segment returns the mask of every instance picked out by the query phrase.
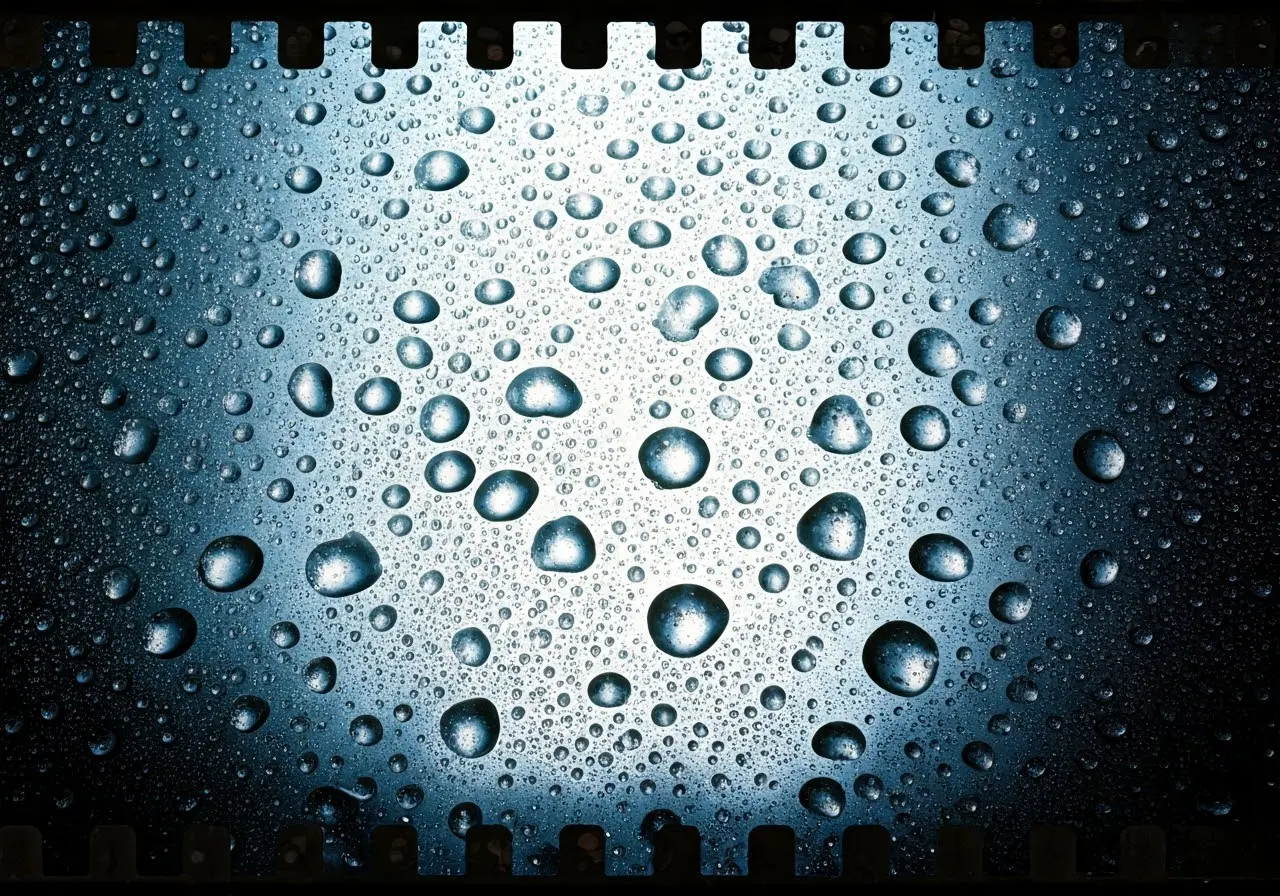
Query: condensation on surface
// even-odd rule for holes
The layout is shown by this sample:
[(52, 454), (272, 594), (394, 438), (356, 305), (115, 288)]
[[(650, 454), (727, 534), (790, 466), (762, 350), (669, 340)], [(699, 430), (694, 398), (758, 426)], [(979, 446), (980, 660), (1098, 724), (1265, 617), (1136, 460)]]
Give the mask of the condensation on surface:
[[(612, 25), (609, 64), (595, 72), (561, 68), (557, 26), (519, 25), (513, 66), (496, 72), (469, 69), (460, 25), (423, 24), (421, 63), (411, 71), (373, 68), (366, 25), (326, 26), (323, 67), (299, 72), (277, 66), (274, 26), (237, 25), (227, 69), (186, 69), (180, 28), (144, 24), (133, 69), (92, 69), (82, 26), (59, 31), (38, 74), (4, 72), (1, 464), (3, 469), (4, 819), (34, 823), (230, 824), (241, 869), (269, 868), (277, 824), (309, 820), (326, 825), (330, 863), (361, 866), (370, 827), (401, 820), (419, 827), (424, 873), (459, 873), (464, 830), (482, 820), (513, 828), (518, 875), (551, 872), (563, 823), (603, 825), (609, 874), (648, 873), (647, 834), (677, 819), (703, 830), (706, 873), (741, 873), (752, 826), (792, 824), (803, 874), (829, 873), (846, 824), (888, 826), (898, 873), (928, 871), (938, 823), (1024, 826), (1063, 819), (1091, 831), (1144, 820), (1254, 816), (1271, 773), (1272, 680), (1274, 543), (1274, 77), (1261, 71), (1128, 70), (1115, 27), (1085, 25), (1076, 68), (1036, 69), (1025, 25), (990, 25), (987, 65), (973, 73), (938, 68), (934, 26), (894, 25), (892, 65), (880, 72), (846, 70), (839, 26), (801, 25), (796, 67), (758, 72), (747, 62), (745, 25), (707, 25), (700, 68), (665, 72), (643, 56), (652, 28)], [(995, 862), (1013, 862), (1014, 834), (994, 844)]]

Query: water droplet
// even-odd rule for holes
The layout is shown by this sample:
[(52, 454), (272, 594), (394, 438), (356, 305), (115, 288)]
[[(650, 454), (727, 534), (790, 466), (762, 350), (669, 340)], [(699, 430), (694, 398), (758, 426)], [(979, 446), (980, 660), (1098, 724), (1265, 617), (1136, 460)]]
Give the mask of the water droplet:
[(163, 659), (172, 659), (182, 655), (194, 644), (197, 634), (197, 623), (195, 617), (187, 610), (180, 608), (168, 608), (153, 614), (143, 629), (142, 638), (143, 649), (150, 655)]
[(981, 170), (981, 166), (976, 156), (966, 151), (953, 149), (941, 152), (935, 159), (935, 170), (952, 186), (963, 188), (972, 186), (977, 183)]
[(665, 299), (653, 323), (666, 340), (674, 342), (689, 342), (698, 335), (701, 327), (707, 324), (718, 311), (719, 304), (715, 296), (708, 290), (700, 286), (686, 285), (673, 290)]
[[(737, 276), (745, 271), (749, 261), (746, 247), (743, 242), (734, 236), (722, 234), (711, 237), (703, 246), (702, 257), (711, 273), (726, 277)], [(698, 287), (681, 287), (685, 289), (698, 289)]]
[(659, 593), (650, 605), (647, 615), (648, 632), (658, 649), (675, 658), (690, 658), (704, 653), (720, 638), (729, 623), (729, 608), (720, 597), (705, 587), (695, 584), (679, 584), (668, 588)]
[(311, 417), (323, 417), (332, 412), (334, 405), (332, 377), (327, 369), (319, 363), (309, 362), (299, 365), (291, 374), (287, 386), (289, 395), (296, 407), (303, 413)]
[(588, 258), (574, 266), (569, 275), (570, 284), (582, 292), (591, 294), (605, 292), (615, 287), (621, 275), (621, 268), (613, 259), (605, 257)]
[(776, 563), (767, 565), (761, 569), (758, 575), (758, 582), (763, 591), (774, 594), (783, 592), (790, 582), (790, 575), (785, 567)]
[(303, 678), (308, 688), (315, 693), (324, 694), (331, 692), (336, 685), (338, 671), (336, 663), (330, 657), (322, 656), (309, 661), (303, 669)]
[(886, 98), (894, 96), (901, 90), (903, 83), (901, 79), (894, 75), (886, 75), (874, 80), (870, 86), (870, 92), (879, 97)]
[(550, 572), (579, 573), (584, 571), (592, 565), (596, 556), (595, 540), (587, 526), (575, 516), (568, 515), (547, 522), (537, 530), (532, 540), (531, 553), (534, 564), (540, 569)]
[(1007, 203), (998, 205), (989, 213), (983, 224), (983, 233), (988, 242), (996, 248), (1005, 251), (1014, 251), (1026, 245), (1035, 239), (1038, 227), (1037, 219), (1029, 213)]
[(405, 323), (417, 325), (431, 322), (439, 316), (440, 306), (434, 297), (422, 290), (411, 290), (403, 293), (396, 298), (393, 304), (393, 312), (398, 319)]
[(660, 222), (652, 220), (638, 220), (628, 227), (628, 238), (634, 244), (645, 249), (655, 249), (667, 245), (671, 238), (671, 232), (669, 228)]
[(500, 721), (497, 708), (486, 698), (474, 698), (455, 703), (444, 711), (440, 720), (440, 735), (446, 746), (455, 754), (465, 759), (479, 758), (487, 754), (496, 746), (500, 733)]
[(329, 250), (320, 249), (309, 251), (302, 255), (295, 266), (294, 277), (295, 286), (303, 296), (314, 299), (321, 299), (333, 296), (340, 288), (342, 276), (342, 265), (336, 254)]
[(1009, 625), (1018, 624), (1026, 620), (1032, 609), (1032, 592), (1026, 584), (1019, 582), (1005, 582), (995, 588), (989, 597), (989, 609), (992, 616), (999, 621)]
[(793, 145), (788, 153), (788, 161), (794, 166), (802, 170), (812, 170), (818, 168), (825, 162), (827, 153), (825, 146), (821, 143), (813, 140), (803, 140)]
[(322, 185), (322, 177), (319, 171), (309, 165), (298, 165), (286, 171), (285, 180), (288, 186), (297, 193), (306, 195), (315, 192)]
[(775, 304), (779, 307), (790, 310), (809, 310), (819, 303), (820, 293), (818, 283), (810, 272), (802, 266), (790, 265), (771, 265), (759, 278), (758, 285), (766, 293), (772, 296)]
[(935, 406), (923, 405), (914, 407), (905, 412), (900, 423), (900, 430), (904, 439), (911, 447), (921, 451), (938, 451), (948, 443), (950, 432), (949, 423), (945, 414)]
[(500, 470), (487, 477), (475, 491), (474, 507), (481, 517), (491, 522), (503, 522), (517, 519), (525, 514), (533, 505), (539, 494), (538, 484), (532, 476), (519, 470)]
[(466, 180), (470, 173), (469, 167), (463, 158), (452, 152), (441, 150), (434, 150), (423, 155), (417, 163), (414, 170), (415, 181), (419, 187), (436, 192), (446, 191), (456, 187)]
[(1095, 482), (1104, 483), (1112, 482), (1119, 478), (1125, 466), (1126, 455), (1116, 436), (1102, 430), (1090, 430), (1082, 435), (1075, 443), (1073, 451), (1073, 458), (1080, 471)]
[(390, 173), (394, 166), (394, 159), (389, 153), (379, 151), (370, 153), (363, 157), (360, 164), (361, 170), (366, 174), (377, 177), (383, 177)]
[(306, 578), (312, 588), (322, 595), (328, 597), (341, 597), (355, 594), (372, 586), (382, 575), (381, 559), (375, 547), (362, 535), (353, 530), (339, 539), (323, 542), (311, 551), (305, 563)]
[(104, 575), (103, 582), (104, 591), (107, 599), (116, 604), (126, 603), (136, 595), (140, 582), (137, 573), (127, 566), (120, 565), (112, 568)]
[(847, 455), (855, 454), (865, 449), (872, 441), (872, 430), (866, 422), (863, 411), (853, 397), (845, 395), (835, 395), (826, 399), (816, 408), (808, 430), (808, 439), (825, 450), (836, 454)]
[(869, 232), (862, 232), (854, 235), (847, 240), (843, 247), (843, 253), (846, 259), (856, 264), (867, 265), (877, 262), (883, 258), (887, 250), (887, 246), (885, 240), (877, 234)]
[(832, 560), (847, 561), (857, 559), (862, 553), (866, 529), (866, 516), (862, 505), (854, 495), (844, 492), (834, 492), (822, 498), (807, 510), (800, 519), (797, 528), (797, 538), (801, 545), (819, 556)]
[(799, 793), (799, 801), (804, 808), (813, 814), (821, 817), (834, 818), (842, 814), (846, 801), (846, 795), (842, 786), (832, 778), (824, 777), (816, 777), (805, 782), (801, 787)]
[(952, 380), (952, 391), (961, 402), (969, 406), (978, 406), (986, 402), (988, 386), (984, 379), (975, 370), (958, 370)]
[(678, 427), (670, 427), (656, 431), (646, 438), (639, 449), (639, 463), (643, 475), (661, 489), (686, 488), (698, 482), (705, 474), (710, 464), (710, 451), (705, 441), (696, 432)]
[(731, 382), (740, 379), (749, 373), (753, 364), (751, 356), (746, 352), (738, 348), (726, 347), (714, 350), (708, 354), (704, 365), (707, 372), (714, 378), (723, 382)]
[(908, 355), (914, 365), (923, 372), (931, 376), (943, 376), (956, 369), (963, 360), (963, 354), (958, 341), (946, 330), (931, 327), (922, 329), (913, 334), (908, 344)]
[(870, 635), (863, 648), (862, 662), (871, 680), (882, 689), (900, 697), (915, 697), (924, 693), (932, 684), (937, 672), (939, 657), (936, 642), (927, 632), (911, 622), (898, 620), (883, 624)]
[(1184, 366), (1179, 373), (1179, 382), (1184, 391), (1192, 395), (1202, 395), (1207, 394), (1216, 388), (1218, 381), (1218, 375), (1210, 366), (1202, 362), (1193, 362)]
[(588, 683), (587, 693), (590, 700), (595, 705), (606, 708), (615, 708), (624, 705), (630, 698), (632, 689), (629, 680), (622, 675), (614, 672), (607, 672), (596, 676)]
[(551, 367), (533, 367), (522, 372), (513, 379), (506, 391), (506, 401), (513, 410), (524, 416), (532, 418), (543, 416), (559, 418), (568, 417), (582, 406), (582, 397), (575, 383), (563, 373)]
[(781, 710), (785, 707), (787, 696), (783, 688), (776, 685), (771, 685), (764, 688), (761, 693), (760, 701), (762, 706), (773, 713)]
[(491, 645), (486, 635), (477, 627), (466, 627), (455, 633), (451, 641), (451, 650), (459, 662), (470, 667), (478, 667), (483, 665), (489, 657), (491, 652)]
[(459, 115), (459, 124), (470, 133), (481, 136), (491, 130), (496, 121), (496, 116), (490, 109), (482, 106), (465, 109)]
[(1120, 571), (1120, 566), (1118, 558), (1108, 550), (1099, 549), (1089, 552), (1083, 559), (1080, 566), (1080, 573), (1083, 584), (1090, 589), (1103, 589), (1114, 583)]
[(941, 533), (933, 533), (922, 536), (914, 542), (909, 551), (910, 564), (918, 574), (937, 582), (955, 582), (967, 577), (973, 571), (973, 556), (967, 545), (955, 537)]
[(219, 592), (229, 592), (243, 589), (256, 580), (263, 568), (264, 556), (259, 546), (250, 538), (240, 535), (229, 535), (216, 538), (207, 545), (198, 560), (197, 569), (199, 577), (206, 587)]
[(813, 752), (822, 758), (835, 761), (850, 761), (858, 759), (866, 751), (866, 741), (863, 732), (853, 723), (842, 721), (832, 721), (821, 726), (812, 736), (811, 745)]
[(474, 463), (468, 455), (460, 451), (448, 450), (437, 454), (427, 462), (424, 473), (427, 483), (435, 490), (444, 493), (453, 493), (463, 490), (469, 486), (474, 479), (476, 468)]
[(129, 464), (141, 464), (146, 462), (157, 447), (159, 439), (159, 427), (152, 419), (144, 417), (124, 419), (113, 441), (112, 448), (114, 456)]
[(380, 376), (368, 379), (357, 388), (354, 398), (356, 406), (364, 413), (375, 416), (388, 415), (397, 409), (401, 400), (401, 391), (399, 385), (390, 378)]
[(237, 731), (243, 733), (251, 733), (256, 731), (264, 725), (270, 714), (270, 707), (266, 700), (260, 697), (252, 695), (244, 695), (236, 698), (232, 703), (230, 722), (232, 727)]
[(424, 435), (431, 441), (437, 443), (446, 443), (460, 437), (468, 426), (470, 419), (470, 412), (466, 404), (460, 399), (451, 395), (437, 395), (426, 401), (420, 413), (419, 425)]
[(1059, 306), (1050, 306), (1041, 313), (1036, 323), (1036, 334), (1040, 342), (1048, 348), (1056, 350), (1066, 350), (1076, 345), (1082, 334), (1083, 325), (1079, 316), (1069, 309)]

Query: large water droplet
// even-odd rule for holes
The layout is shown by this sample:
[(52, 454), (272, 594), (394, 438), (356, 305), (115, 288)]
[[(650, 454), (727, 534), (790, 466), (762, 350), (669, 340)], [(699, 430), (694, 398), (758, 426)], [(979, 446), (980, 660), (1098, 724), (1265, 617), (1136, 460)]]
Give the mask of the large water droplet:
[(866, 422), (863, 411), (853, 397), (845, 395), (835, 395), (826, 399), (816, 408), (808, 430), (808, 439), (825, 450), (835, 454), (848, 455), (855, 454), (865, 449), (872, 441), (872, 430)]
[(702, 258), (712, 273), (727, 277), (739, 275), (745, 271), (749, 261), (746, 247), (741, 240), (731, 235), (720, 234), (712, 237), (703, 245)]
[(588, 697), (593, 704), (606, 708), (615, 708), (623, 705), (630, 699), (632, 688), (629, 680), (621, 674), (614, 672), (606, 672), (596, 676), (588, 683), (587, 690)]
[(869, 676), (875, 684), (888, 692), (901, 697), (915, 697), (925, 692), (933, 682), (938, 668), (938, 650), (934, 639), (920, 627), (908, 621), (891, 621), (877, 628), (869, 637), (863, 648), (862, 660)]
[(157, 447), (159, 439), (159, 427), (151, 418), (138, 417), (124, 420), (113, 441), (112, 448), (114, 456), (128, 464), (141, 464), (146, 462)]
[(1126, 456), (1122, 446), (1115, 436), (1102, 430), (1090, 430), (1082, 435), (1075, 443), (1072, 456), (1078, 468), (1088, 477), (1096, 482), (1103, 483), (1112, 482), (1119, 478), (1125, 466)]
[(760, 277), (758, 284), (763, 291), (772, 296), (777, 306), (789, 310), (809, 310), (819, 303), (820, 293), (818, 283), (810, 272), (804, 267), (795, 265), (771, 265)]
[(182, 608), (168, 608), (155, 613), (144, 626), (142, 639), (143, 649), (150, 655), (164, 659), (171, 659), (182, 655), (193, 645), (197, 634), (197, 621), (190, 612)]
[(1100, 549), (1089, 552), (1083, 559), (1080, 566), (1080, 573), (1083, 584), (1087, 587), (1093, 589), (1100, 589), (1110, 586), (1116, 579), (1120, 571), (1120, 564), (1118, 558), (1108, 550)]
[(303, 678), (308, 688), (315, 693), (322, 694), (329, 693), (335, 687), (338, 673), (337, 665), (330, 657), (322, 656), (309, 661), (303, 671)]
[(846, 802), (846, 794), (841, 784), (832, 778), (824, 777), (816, 777), (805, 782), (801, 787), (799, 793), (799, 801), (806, 810), (819, 817), (834, 818), (842, 815)]
[(918, 330), (910, 339), (908, 345), (908, 356), (917, 368), (928, 375), (938, 377), (943, 376), (956, 369), (963, 360), (963, 355), (959, 342), (946, 330), (931, 327)]
[(114, 603), (121, 604), (128, 602), (136, 595), (140, 582), (138, 574), (128, 566), (121, 565), (112, 568), (103, 576), (103, 587), (107, 599)]
[(647, 615), (648, 630), (655, 645), (662, 651), (673, 657), (688, 658), (702, 654), (720, 638), (729, 623), (729, 608), (720, 597), (705, 587), (695, 584), (679, 584), (668, 588), (659, 593), (650, 605)]
[(797, 528), (797, 538), (801, 545), (819, 556), (832, 560), (847, 561), (856, 559), (862, 554), (866, 528), (866, 516), (862, 505), (854, 495), (844, 492), (834, 492), (822, 498), (807, 510), (800, 519)]
[(253, 695), (243, 695), (232, 701), (230, 724), (237, 731), (243, 733), (252, 733), (262, 727), (270, 716), (270, 706), (263, 698)]
[(469, 167), (463, 158), (454, 153), (443, 150), (434, 150), (423, 155), (417, 163), (414, 170), (415, 181), (419, 187), (435, 192), (446, 191), (456, 187), (466, 180), (470, 173)]
[(477, 135), (482, 135), (488, 132), (494, 125), (496, 121), (496, 115), (486, 107), (478, 106), (465, 109), (459, 115), (459, 124), (470, 133)]
[(307, 362), (298, 366), (290, 376), (287, 386), (288, 394), (297, 408), (310, 417), (325, 417), (334, 409), (333, 384), (331, 374), (323, 365), (313, 362)]
[(306, 578), (313, 589), (325, 597), (341, 597), (355, 594), (372, 586), (382, 574), (381, 560), (376, 548), (362, 534), (352, 531), (338, 539), (323, 542), (311, 551), (305, 563)]
[(731, 347), (726, 347), (714, 350), (708, 354), (704, 366), (708, 373), (717, 380), (724, 382), (730, 382), (738, 380), (750, 372), (753, 362), (751, 356), (744, 350)]
[(534, 367), (526, 370), (516, 376), (507, 388), (506, 399), (509, 406), (519, 414), (532, 418), (543, 416), (562, 418), (570, 416), (582, 406), (582, 397), (575, 383), (566, 375), (551, 367)]
[(484, 698), (474, 698), (455, 703), (444, 711), (440, 720), (440, 735), (446, 746), (455, 754), (466, 759), (475, 759), (488, 754), (497, 743), (500, 733), (500, 721), (498, 711), (492, 702)]
[(656, 431), (646, 438), (639, 449), (639, 464), (645, 477), (662, 489), (686, 488), (698, 482), (706, 473), (710, 463), (710, 451), (705, 441), (696, 432), (678, 427), (670, 427)]
[(863, 265), (872, 264), (882, 259), (886, 253), (887, 247), (885, 240), (880, 235), (870, 232), (863, 232), (852, 235), (845, 243), (843, 247), (843, 253), (846, 259), (856, 264)]
[(358, 387), (354, 397), (355, 403), (362, 412), (372, 416), (382, 416), (391, 413), (397, 409), (401, 400), (401, 391), (398, 383), (388, 377), (378, 376), (367, 380)]
[(306, 252), (298, 261), (295, 267), (294, 278), (295, 286), (304, 296), (314, 299), (321, 299), (333, 296), (340, 289), (342, 274), (342, 265), (336, 254), (329, 250), (319, 249)]
[(986, 218), (982, 228), (984, 236), (995, 248), (1005, 251), (1014, 251), (1026, 245), (1035, 239), (1038, 227), (1037, 219), (1029, 213), (1009, 204), (1001, 204), (993, 208)]
[(945, 414), (938, 408), (928, 405), (914, 407), (905, 412), (900, 423), (900, 431), (905, 441), (913, 448), (923, 451), (938, 451), (948, 443), (950, 432), (949, 423)]
[(1071, 348), (1077, 344), (1082, 334), (1083, 325), (1079, 316), (1069, 309), (1059, 306), (1050, 306), (1041, 313), (1036, 323), (1036, 334), (1040, 342), (1048, 348), (1061, 351)]
[(981, 166), (976, 156), (966, 151), (953, 149), (941, 152), (935, 159), (935, 169), (947, 182), (956, 187), (970, 187), (977, 183), (981, 170)]
[(534, 564), (540, 569), (550, 572), (579, 573), (590, 567), (595, 560), (596, 550), (594, 538), (586, 525), (575, 516), (569, 515), (546, 522), (535, 532), (531, 547), (531, 554)]
[(1023, 582), (1005, 582), (996, 587), (992, 592), (989, 599), (989, 611), (994, 618), (1006, 624), (1018, 624), (1026, 620), (1032, 610), (1032, 596), (1030, 588)]
[(439, 304), (434, 297), (422, 290), (409, 290), (397, 297), (393, 304), (393, 311), (397, 318), (408, 324), (422, 324), (431, 322), (439, 316), (440, 310)]
[(482, 630), (476, 627), (466, 627), (455, 633), (451, 641), (451, 650), (460, 663), (470, 667), (478, 667), (484, 664), (490, 656), (491, 650), (490, 642)]
[(664, 300), (654, 321), (662, 336), (671, 342), (684, 342), (692, 340), (698, 335), (700, 328), (709, 322), (719, 309), (719, 304), (715, 296), (708, 290), (700, 286), (686, 285), (673, 290)]
[(601, 293), (610, 290), (620, 281), (621, 269), (617, 262), (607, 257), (588, 258), (576, 264), (570, 272), (569, 281), (572, 286), (585, 293)]
[(230, 592), (245, 588), (257, 579), (263, 567), (264, 557), (262, 550), (252, 539), (241, 535), (229, 535), (216, 538), (207, 545), (197, 562), (197, 571), (200, 579), (206, 587), (219, 592)]
[(469, 486), (474, 479), (476, 468), (471, 458), (461, 451), (447, 450), (436, 455), (427, 462), (424, 473), (427, 483), (435, 490), (444, 493), (453, 493), (463, 490)]
[(518, 519), (530, 509), (538, 497), (539, 487), (535, 479), (523, 471), (510, 469), (493, 472), (477, 488), (474, 498), (474, 507), (481, 517), (491, 522), (503, 522)]
[(821, 726), (814, 734), (811, 740), (811, 746), (815, 754), (823, 758), (835, 761), (850, 761), (858, 759), (866, 750), (866, 740), (861, 730), (853, 723), (842, 721), (832, 721)]
[(909, 551), (910, 564), (918, 574), (937, 582), (955, 582), (967, 577), (973, 570), (973, 556), (966, 544), (951, 535), (940, 533), (933, 533), (922, 536), (914, 542)]

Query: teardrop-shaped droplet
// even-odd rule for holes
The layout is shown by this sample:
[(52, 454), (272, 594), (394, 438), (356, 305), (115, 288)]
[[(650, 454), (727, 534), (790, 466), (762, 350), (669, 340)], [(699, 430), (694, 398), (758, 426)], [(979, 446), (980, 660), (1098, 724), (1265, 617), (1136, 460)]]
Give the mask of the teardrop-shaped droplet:
[(323, 365), (313, 362), (300, 364), (291, 374), (287, 386), (288, 393), (295, 406), (304, 414), (317, 418), (327, 416), (334, 409), (333, 384), (331, 374)]

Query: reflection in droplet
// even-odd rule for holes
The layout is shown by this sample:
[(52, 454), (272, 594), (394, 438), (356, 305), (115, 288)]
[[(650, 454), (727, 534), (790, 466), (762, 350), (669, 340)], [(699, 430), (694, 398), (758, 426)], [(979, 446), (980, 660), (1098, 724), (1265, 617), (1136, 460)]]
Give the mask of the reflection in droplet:
[(532, 540), (531, 555), (535, 566), (547, 572), (581, 573), (591, 566), (596, 556), (595, 540), (587, 526), (575, 516), (568, 515), (546, 522), (536, 532)]
[(214, 539), (206, 546), (197, 563), (198, 575), (205, 586), (217, 592), (229, 592), (243, 589), (255, 581), (263, 568), (264, 556), (259, 546), (250, 538), (240, 535), (229, 535)]
[(311, 551), (305, 563), (306, 578), (312, 588), (322, 595), (328, 597), (344, 597), (370, 588), (382, 575), (381, 559), (375, 547), (362, 534), (352, 531), (338, 539), (323, 542)]
[(481, 757), (492, 751), (498, 740), (501, 726), (498, 711), (492, 702), (484, 698), (474, 698), (455, 703), (443, 712), (439, 726), (441, 738), (446, 746), (455, 754), (465, 759), (473, 759)]
[(665, 589), (656, 596), (648, 609), (647, 618), (648, 631), (655, 645), (666, 654), (679, 658), (690, 658), (704, 653), (720, 638), (729, 623), (729, 609), (720, 597), (705, 587), (695, 584), (680, 584)]
[(900, 697), (915, 697), (925, 692), (933, 682), (938, 668), (938, 648), (933, 638), (921, 628), (908, 621), (892, 621), (882, 625), (871, 634), (864, 646), (862, 656), (864, 666), (873, 682), (886, 691)]

